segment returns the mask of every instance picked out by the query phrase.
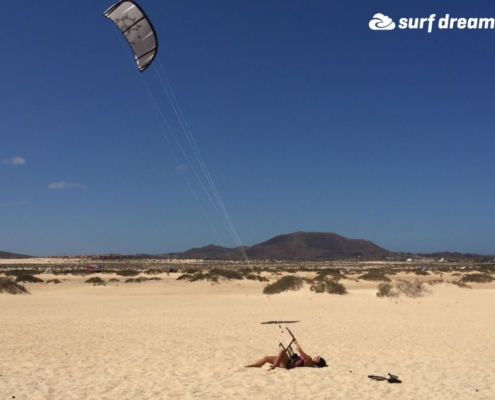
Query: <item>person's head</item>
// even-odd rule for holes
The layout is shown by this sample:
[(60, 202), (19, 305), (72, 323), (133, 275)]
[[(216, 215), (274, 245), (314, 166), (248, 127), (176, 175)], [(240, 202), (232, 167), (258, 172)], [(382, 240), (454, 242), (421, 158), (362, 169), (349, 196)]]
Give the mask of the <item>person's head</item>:
[(324, 367), (326, 366), (326, 362), (325, 359), (319, 356), (315, 356), (317, 357), (313, 357), (312, 361), (314, 366), (318, 367), (319, 368)]

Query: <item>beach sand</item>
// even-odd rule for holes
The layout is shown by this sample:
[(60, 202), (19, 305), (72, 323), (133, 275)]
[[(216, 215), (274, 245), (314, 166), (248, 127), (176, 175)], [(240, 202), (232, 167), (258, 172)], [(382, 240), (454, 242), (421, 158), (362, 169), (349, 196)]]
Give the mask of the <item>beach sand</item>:
[[(473, 289), (465, 289), (445, 283), (429, 287), (431, 293), (421, 298), (380, 299), (375, 296), (377, 283), (343, 280), (349, 295), (315, 294), (305, 287), (299, 291), (270, 296), (262, 296), (263, 283), (244, 280), (217, 283), (176, 281), (178, 274), (160, 275), (161, 281), (123, 284), (125, 278), (104, 274), (102, 279), (117, 277), (121, 281), (103, 287), (83, 284), (88, 277), (66, 275), (56, 277), (67, 280), (57, 285), (43, 283), (25, 284), (31, 295), (0, 295), (0, 399), (162, 399), (204, 399), (223, 398), (242, 399), (309, 398), (320, 399), (495, 399), (495, 285), (472, 284)], [(322, 355), (327, 361), (329, 368), (301, 368), (290, 370), (242, 367), (266, 355), (276, 354), (280, 340), (289, 342), (286, 326), (296, 335), (302, 348), (310, 355)], [(387, 376), (389, 372), (399, 376), (400, 384), (370, 380), (367, 375)], [(283, 334), (277, 324), (263, 323), (281, 319)], [(46, 280), (55, 276), (38, 275)]]

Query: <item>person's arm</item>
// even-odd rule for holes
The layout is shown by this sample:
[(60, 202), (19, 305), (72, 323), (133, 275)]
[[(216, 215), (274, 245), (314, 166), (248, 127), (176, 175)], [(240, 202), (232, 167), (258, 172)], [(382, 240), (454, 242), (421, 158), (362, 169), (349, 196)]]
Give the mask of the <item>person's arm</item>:
[(298, 340), (294, 340), (294, 343), (298, 352), (303, 356), (305, 360), (309, 360), (312, 361), (312, 358), (303, 351), (297, 341)]

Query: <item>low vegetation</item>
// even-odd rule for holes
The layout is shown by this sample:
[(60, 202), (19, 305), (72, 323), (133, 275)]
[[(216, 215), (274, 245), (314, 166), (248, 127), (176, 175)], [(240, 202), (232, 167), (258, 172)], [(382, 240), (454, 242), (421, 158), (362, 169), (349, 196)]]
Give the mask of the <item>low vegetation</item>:
[(387, 282), (391, 282), (391, 279), (387, 276), (386, 275), (384, 270), (382, 269), (372, 269), (367, 272), (359, 276), (359, 279), (370, 281)]
[(136, 276), (140, 274), (140, 272), (136, 270), (128, 269), (123, 269), (125, 270), (120, 270), (116, 271), (116, 274), (120, 276)]
[(52, 283), (55, 284), (59, 284), (62, 282), (58, 279), (51, 279), (46, 282), (48, 284)]
[(495, 280), (492, 276), (485, 273), (471, 273), (473, 274), (468, 274), (464, 276), (460, 279), (461, 282), (466, 283), (489, 283)]
[(332, 279), (327, 278), (323, 280), (314, 280), (310, 286), (310, 290), (316, 293), (325, 293), (343, 295), (347, 294), (347, 291), (344, 285)]
[(141, 283), (147, 281), (153, 281), (162, 280), (161, 278), (157, 277), (148, 278), (146, 277), (141, 277), (137, 278), (130, 278), (126, 279), (124, 283)]
[(7, 276), (16, 276), (29, 275), (35, 275), (40, 273), (39, 271), (32, 269), (13, 269), (15, 270), (10, 270), (4, 271), (4, 274)]
[(22, 285), (16, 282), (12, 279), (10, 277), (6, 277), (4, 278), (0, 278), (0, 293), (17, 294), (29, 294), (28, 290)]
[(202, 272), (202, 270), (196, 270), (196, 272), (192, 273), (191, 272), (192, 269), (188, 269), (187, 272), (178, 277), (177, 280), (186, 280), (190, 282), (201, 281), (219, 282), (221, 280), (241, 280), (245, 278), (250, 280), (269, 281), (260, 275), (255, 274), (254, 271), (248, 268), (244, 268), (239, 270), (215, 268), (207, 272)]
[(24, 274), (20, 275), (17, 275), (16, 280), (16, 282), (21, 283), (42, 283), (43, 281), (43, 280), (32, 275), (28, 274)]
[(393, 283), (385, 282), (380, 283), (378, 287), (377, 297), (398, 297), (402, 295), (411, 298), (415, 298), (424, 296), (428, 291), (425, 286), (425, 284), (416, 279), (413, 283), (403, 280), (399, 280)]
[(145, 274), (150, 275), (156, 275), (167, 272), (163, 269), (157, 268), (151, 268), (144, 271)]
[(335, 281), (346, 278), (346, 276), (340, 272), (340, 270), (332, 268), (329, 268), (321, 270), (318, 271), (316, 277), (313, 279), (316, 281), (324, 281), (330, 278)]
[(281, 293), (288, 291), (296, 291), (300, 289), (303, 285), (304, 281), (302, 278), (292, 275), (288, 275), (281, 278), (275, 282), (266, 286), (263, 290), (263, 293), (268, 295)]
[(94, 285), (92, 286), (105, 286), (106, 284), (106, 282), (102, 279), (99, 277), (92, 277), (85, 281), (85, 283), (92, 284)]

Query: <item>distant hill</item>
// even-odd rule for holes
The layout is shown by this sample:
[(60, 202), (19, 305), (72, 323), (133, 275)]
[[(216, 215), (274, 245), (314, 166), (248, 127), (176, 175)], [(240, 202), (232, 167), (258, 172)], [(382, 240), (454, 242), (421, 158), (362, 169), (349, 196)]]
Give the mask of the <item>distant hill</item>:
[(33, 258), (33, 256), (25, 255), (18, 254), (1, 251), (0, 252), (0, 259), (20, 259)]
[[(197, 258), (226, 259), (230, 257), (239, 258), (241, 254), (238, 248), (227, 248), (211, 244), (200, 248), (193, 248), (182, 253), (178, 253), (176, 254), (182, 258)], [(248, 249), (248, 247), (244, 246), (244, 249)]]
[[(378, 260), (395, 254), (376, 245), (370, 241), (359, 239), (349, 239), (334, 233), (297, 232), (289, 234), (280, 235), (251, 247), (244, 247), (249, 258), (256, 259), (284, 259), (299, 260), (352, 259), (369, 259)], [(201, 258), (238, 259), (242, 258), (241, 252), (236, 248), (225, 248), (220, 246), (210, 245), (205, 247), (192, 249), (175, 255), (184, 258)]]
[(359, 258), (368, 259), (382, 259), (393, 254), (369, 241), (360, 239), (349, 239), (334, 233), (300, 232), (290, 234), (280, 235), (269, 240), (253, 246), (247, 251), (248, 256), (252, 258), (265, 259), (355, 259)]

